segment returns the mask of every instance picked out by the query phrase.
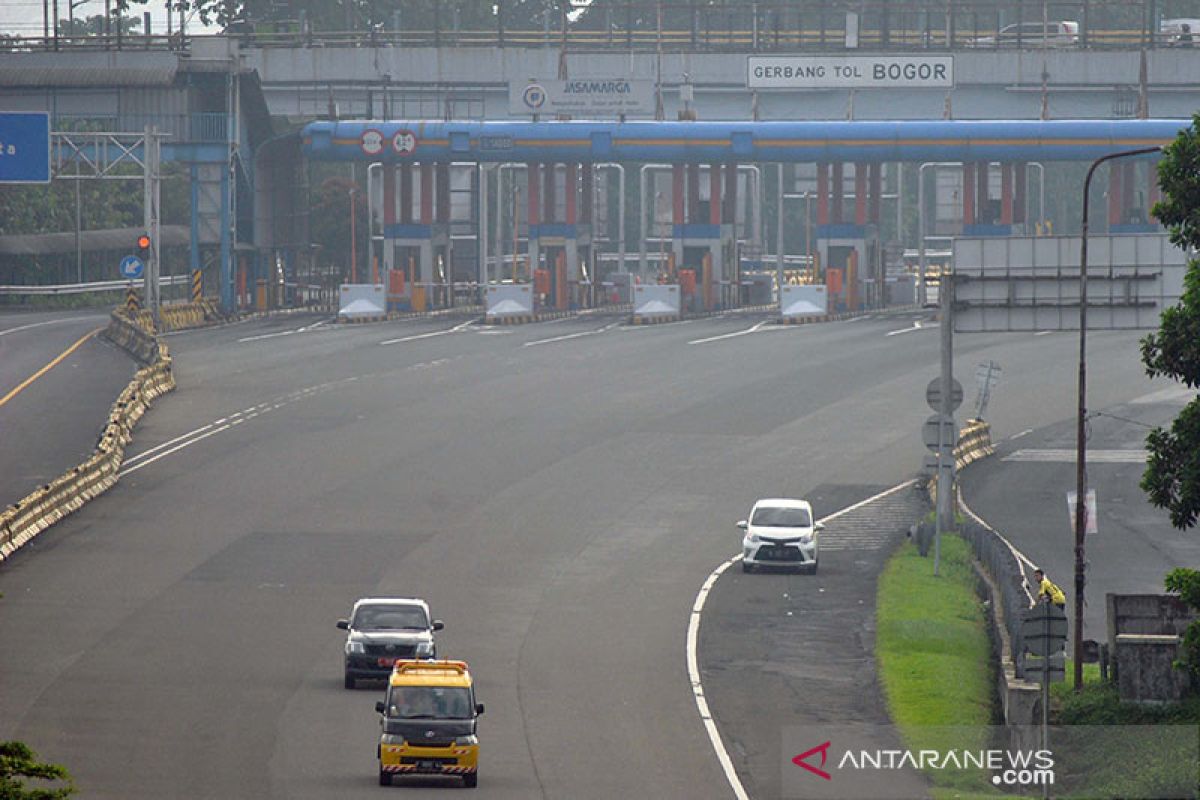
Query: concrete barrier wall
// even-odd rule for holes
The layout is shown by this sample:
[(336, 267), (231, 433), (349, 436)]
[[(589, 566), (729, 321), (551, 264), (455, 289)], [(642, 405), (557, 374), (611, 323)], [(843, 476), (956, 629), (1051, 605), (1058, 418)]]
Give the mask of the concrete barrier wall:
[(533, 314), (534, 299), (532, 286), (528, 284), (502, 284), (488, 286), (486, 294), (486, 314), (488, 318), (515, 316), (529, 316)]
[(633, 315), (635, 320), (642, 319), (679, 318), (681, 308), (681, 294), (679, 285), (651, 285), (638, 285), (634, 287)]
[(781, 292), (780, 305), (780, 313), (785, 318), (794, 317), (823, 316), (828, 313), (828, 304), (827, 291), (825, 285), (784, 285)]
[[(90, 500), (106, 491), (117, 482), (126, 447), (132, 439), (132, 431), (153, 400), (175, 388), (171, 359), (166, 346), (158, 341), (122, 312), (114, 312), (106, 336), (123, 347), (136, 348), (135, 356), (153, 362), (138, 371), (114, 403), (96, 448), (87, 460), (50, 483), (40, 487), (0, 513), (0, 560), (4, 560), (19, 548), (59, 520), (81, 508)], [(154, 348), (151, 358), (145, 359), (141, 355), (150, 347)]]

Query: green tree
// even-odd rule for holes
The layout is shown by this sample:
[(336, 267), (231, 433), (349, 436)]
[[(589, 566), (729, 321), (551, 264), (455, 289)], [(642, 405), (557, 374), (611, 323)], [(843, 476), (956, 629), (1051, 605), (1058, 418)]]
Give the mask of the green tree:
[[(1186, 568), (1175, 568), (1167, 574), (1164, 581), (1165, 587), (1168, 591), (1177, 594), (1191, 609), (1200, 611), (1200, 571)], [(1182, 657), (1175, 662), (1176, 666), (1187, 671), (1194, 680), (1200, 679), (1200, 620), (1191, 623), (1184, 633), (1181, 643)]]
[[(1182, 530), (1192, 527), (1200, 514), (1200, 398), (1192, 400), (1176, 417), (1169, 428), (1154, 428), (1147, 437), (1148, 464), (1140, 485), (1155, 506), (1169, 510), (1172, 525)], [(1188, 262), (1180, 304), (1162, 312), (1159, 330), (1145, 337), (1141, 344), (1142, 361), (1150, 378), (1167, 375), (1194, 389), (1200, 386), (1200, 259)], [(1192, 126), (1178, 134), (1157, 168), (1163, 199), (1154, 206), (1153, 214), (1167, 227), (1171, 242), (1186, 250), (1200, 247), (1200, 114), (1196, 114)]]
[[(24, 743), (17, 741), (0, 741), (0, 800), (58, 800), (72, 796), (74, 788), (67, 770), (62, 766), (37, 761), (35, 753)], [(66, 782), (65, 786), (50, 788), (27, 788), (26, 779), (55, 782)]]

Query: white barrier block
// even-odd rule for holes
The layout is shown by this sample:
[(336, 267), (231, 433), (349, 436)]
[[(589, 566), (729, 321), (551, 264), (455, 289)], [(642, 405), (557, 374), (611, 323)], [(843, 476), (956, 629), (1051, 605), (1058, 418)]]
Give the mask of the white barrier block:
[(346, 317), (371, 316), (384, 314), (386, 309), (386, 296), (384, 284), (342, 284), (339, 290), (339, 316)]
[(781, 316), (788, 317), (823, 316), (828, 313), (828, 305), (826, 289), (825, 285), (786, 285), (782, 287), (781, 300)]
[(634, 289), (634, 316), (680, 316), (681, 296), (678, 285), (636, 285)]
[(527, 284), (503, 284), (487, 286), (487, 316), (492, 317), (527, 315), (533, 315), (533, 296), (532, 287)]

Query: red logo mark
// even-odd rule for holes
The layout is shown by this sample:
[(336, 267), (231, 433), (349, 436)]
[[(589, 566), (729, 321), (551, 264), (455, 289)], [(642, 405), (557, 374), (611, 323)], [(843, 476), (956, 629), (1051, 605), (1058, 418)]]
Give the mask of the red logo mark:
[(831, 775), (823, 770), (806, 763), (806, 759), (820, 752), (820, 766), (824, 767), (827, 760), (827, 752), (831, 744), (830, 740), (826, 742), (792, 758), (792, 763), (826, 780), (831, 780)]

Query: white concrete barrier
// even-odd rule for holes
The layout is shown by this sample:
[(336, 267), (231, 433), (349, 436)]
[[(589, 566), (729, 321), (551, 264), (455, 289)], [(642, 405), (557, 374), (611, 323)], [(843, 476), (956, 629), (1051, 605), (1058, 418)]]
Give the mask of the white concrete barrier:
[(384, 284), (344, 284), (340, 286), (339, 297), (339, 317), (348, 318), (379, 316), (386, 314), (386, 293)]
[(644, 319), (678, 318), (680, 314), (681, 304), (681, 294), (679, 285), (652, 285), (635, 285), (633, 294), (634, 320)]
[(825, 316), (828, 312), (828, 299), (825, 285), (786, 285), (782, 287), (780, 304), (781, 315), (785, 318), (793, 318), (813, 316)]
[(488, 285), (486, 296), (487, 313), (488, 318), (532, 315), (534, 299), (531, 285), (527, 284)]

